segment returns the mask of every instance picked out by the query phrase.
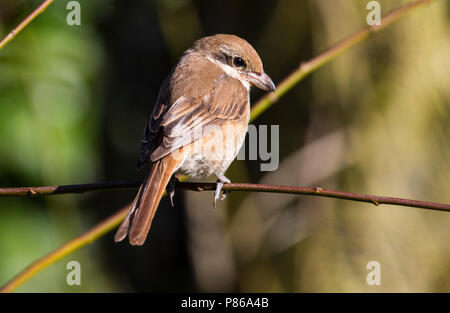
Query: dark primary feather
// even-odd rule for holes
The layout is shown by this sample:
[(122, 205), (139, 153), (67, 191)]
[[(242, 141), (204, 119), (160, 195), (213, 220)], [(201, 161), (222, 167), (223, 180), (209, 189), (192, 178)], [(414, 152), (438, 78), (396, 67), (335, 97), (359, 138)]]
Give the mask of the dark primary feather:
[(165, 81), (164, 81), (161, 87), (155, 106), (148, 122), (146, 125), (142, 139), (141, 150), (139, 159), (137, 165), (137, 169), (140, 170), (145, 164), (148, 161), (151, 154), (154, 150), (160, 136), (161, 136), (160, 125), (162, 119), (165, 113), (170, 106), (170, 101), (168, 95), (168, 82), (170, 78), (173, 73), (173, 71)]

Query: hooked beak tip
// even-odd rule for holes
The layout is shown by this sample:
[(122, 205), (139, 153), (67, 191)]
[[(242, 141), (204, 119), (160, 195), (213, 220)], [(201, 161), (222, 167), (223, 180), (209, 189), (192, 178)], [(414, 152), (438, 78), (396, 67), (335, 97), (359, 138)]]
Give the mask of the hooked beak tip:
[(249, 80), (252, 84), (261, 89), (265, 91), (273, 91), (277, 90), (275, 85), (271, 79), (267, 74), (263, 72), (264, 73), (259, 74), (253, 73), (248, 74)]
[(272, 92), (276, 90), (276, 87), (272, 80), (270, 80), (270, 84), (268, 86), (268, 91), (271, 91)]

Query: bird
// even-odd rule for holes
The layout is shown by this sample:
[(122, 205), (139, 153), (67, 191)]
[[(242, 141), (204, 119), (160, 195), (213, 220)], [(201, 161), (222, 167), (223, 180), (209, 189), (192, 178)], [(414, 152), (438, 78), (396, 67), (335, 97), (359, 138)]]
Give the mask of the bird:
[(237, 36), (228, 34), (217, 34), (198, 39), (190, 48), (185, 51), (162, 84), (152, 113), (144, 129), (137, 169), (142, 169), (149, 162), (149, 170), (127, 214), (118, 229), (114, 238), (116, 243), (128, 237), (130, 245), (143, 245), (163, 194), (166, 189), (173, 207), (174, 189), (178, 175), (186, 175), (191, 178), (217, 177), (217, 184), (213, 200), (214, 208), (218, 199), (225, 197), (225, 193), (221, 193), (223, 184), (232, 183), (224, 174), (238, 153), (245, 140), (250, 116), (250, 90), (253, 85), (264, 91), (275, 91), (275, 86), (272, 80), (264, 71), (260, 57), (253, 47), (245, 40)]

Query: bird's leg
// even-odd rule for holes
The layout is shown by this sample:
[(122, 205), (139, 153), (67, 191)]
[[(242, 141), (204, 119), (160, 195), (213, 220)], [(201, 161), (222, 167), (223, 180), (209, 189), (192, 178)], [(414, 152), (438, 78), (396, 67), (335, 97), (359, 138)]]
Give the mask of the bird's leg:
[(231, 183), (231, 181), (223, 175), (221, 174), (222, 175), (217, 175), (218, 178), (217, 183), (216, 191), (215, 191), (213, 203), (215, 209), (216, 207), (216, 202), (219, 198), (219, 196), (221, 200), (223, 200), (227, 197), (226, 196), (225, 192), (222, 193), (222, 197), (220, 197), (220, 194), (224, 183)]
[(173, 200), (175, 193), (175, 186), (176, 184), (179, 180), (174, 176), (172, 176), (169, 181), (166, 188), (167, 194), (169, 195), (170, 199), (170, 201), (173, 208), (174, 206), (174, 200)]

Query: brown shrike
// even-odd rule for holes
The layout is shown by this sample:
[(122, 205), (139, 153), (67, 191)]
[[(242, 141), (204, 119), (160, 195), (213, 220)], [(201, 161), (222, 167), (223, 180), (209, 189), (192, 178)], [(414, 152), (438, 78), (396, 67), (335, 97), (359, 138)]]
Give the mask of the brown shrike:
[(251, 45), (243, 39), (233, 35), (218, 34), (200, 39), (189, 49), (185, 52), (162, 85), (152, 114), (144, 132), (138, 170), (150, 159), (150, 170), (119, 229), (115, 236), (115, 241), (122, 241), (128, 234), (131, 245), (143, 245), (161, 198), (166, 187), (173, 206), (174, 185), (176, 181), (175, 174), (184, 174), (193, 178), (200, 178), (214, 175), (218, 178), (214, 201), (214, 206), (220, 194), (223, 184), (231, 182), (224, 175), (243, 143), (246, 135), (250, 114), (249, 90), (252, 84), (265, 91), (275, 91), (275, 85), (264, 71), (260, 57)]

